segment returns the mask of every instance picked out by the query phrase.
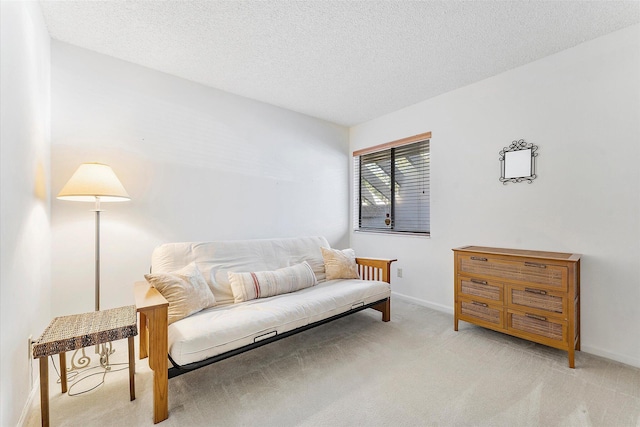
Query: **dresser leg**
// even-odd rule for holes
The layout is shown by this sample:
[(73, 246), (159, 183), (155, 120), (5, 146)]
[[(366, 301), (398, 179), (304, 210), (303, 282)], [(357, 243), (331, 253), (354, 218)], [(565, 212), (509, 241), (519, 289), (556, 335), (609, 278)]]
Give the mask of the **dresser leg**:
[(454, 331), (458, 331), (458, 320), (457, 316), (454, 315)]
[(568, 357), (569, 367), (571, 368), (575, 368), (575, 350), (571, 348), (568, 351)]

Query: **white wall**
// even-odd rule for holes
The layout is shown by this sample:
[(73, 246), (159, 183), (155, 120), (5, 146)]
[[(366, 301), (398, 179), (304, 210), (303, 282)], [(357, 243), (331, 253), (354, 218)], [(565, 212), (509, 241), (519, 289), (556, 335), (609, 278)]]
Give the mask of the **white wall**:
[[(333, 246), (346, 247), (349, 241), (348, 208), (348, 132), (345, 128), (289, 111), (227, 93), (53, 40), (52, 47), (52, 193), (54, 197), (81, 162), (92, 161), (106, 163), (112, 167), (131, 196), (131, 202), (103, 204), (102, 227), (102, 309), (132, 303), (132, 284), (148, 272), (151, 252), (156, 245), (166, 242), (325, 235)], [(52, 204), (53, 282), (52, 310), (56, 314), (93, 310), (94, 222), (92, 205), (53, 199)]]
[(50, 100), (50, 40), (37, 2), (4, 2), (0, 3), (1, 30), (0, 39), (0, 230), (0, 323), (1, 327), (0, 360), (0, 393), (1, 397), (0, 426), (17, 425), (37, 374), (31, 371), (34, 365), (28, 356), (28, 337), (38, 338), (50, 320), (50, 205), (49, 200)]
[[(350, 131), (351, 150), (359, 149), (428, 131), (434, 133), (431, 141), (432, 163), (431, 169), (432, 235), (430, 239), (354, 233), (350, 239), (357, 253), (375, 256), (396, 257), (400, 260), (393, 266), (403, 268), (403, 278), (393, 277), (393, 291), (425, 304), (451, 313), (453, 309), (453, 248), (468, 244), (581, 253), (582, 350), (640, 367), (640, 274), (640, 60), (640, 26), (636, 25), (524, 66), (354, 127)], [(540, 146), (537, 167), (539, 177), (531, 184), (503, 184), (499, 182), (499, 150), (520, 138)]]

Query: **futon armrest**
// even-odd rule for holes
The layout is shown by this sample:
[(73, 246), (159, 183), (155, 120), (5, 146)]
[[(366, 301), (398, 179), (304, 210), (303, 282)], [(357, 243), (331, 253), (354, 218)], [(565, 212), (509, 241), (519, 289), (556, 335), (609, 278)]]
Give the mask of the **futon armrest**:
[(134, 290), (135, 304), (138, 312), (152, 310), (156, 308), (168, 306), (168, 302), (160, 292), (156, 288), (152, 287), (146, 282), (139, 281), (134, 284)]
[(390, 283), (391, 273), (391, 263), (397, 261), (397, 259), (362, 258), (359, 257), (355, 259), (358, 266), (358, 271), (361, 279), (366, 280), (378, 280)]
[(145, 282), (135, 282), (134, 287), (134, 295), (137, 310), (140, 316), (139, 346), (140, 359), (149, 358), (149, 366), (153, 371), (154, 423), (158, 423), (168, 418), (168, 316), (168, 301), (161, 295), (159, 291)]
[[(148, 320), (148, 318), (158, 322), (155, 326), (159, 328), (166, 328), (168, 323), (168, 309), (169, 303), (159, 291), (145, 282), (140, 281), (134, 284), (134, 298), (137, 311), (140, 315), (139, 342), (139, 355), (140, 359), (144, 359), (149, 356), (150, 348), (154, 346), (154, 342), (150, 345), (149, 330), (150, 326)], [(165, 349), (167, 343), (163, 343)]]

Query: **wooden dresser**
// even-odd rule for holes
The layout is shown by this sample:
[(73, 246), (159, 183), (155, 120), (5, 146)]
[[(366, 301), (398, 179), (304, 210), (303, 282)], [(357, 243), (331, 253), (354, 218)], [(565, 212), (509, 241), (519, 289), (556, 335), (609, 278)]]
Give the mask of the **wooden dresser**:
[(461, 320), (511, 335), (567, 351), (569, 367), (574, 368), (575, 350), (580, 350), (580, 256), (576, 254), (469, 246), (454, 249), (454, 271), (455, 289), (454, 330), (458, 331), (458, 322)]

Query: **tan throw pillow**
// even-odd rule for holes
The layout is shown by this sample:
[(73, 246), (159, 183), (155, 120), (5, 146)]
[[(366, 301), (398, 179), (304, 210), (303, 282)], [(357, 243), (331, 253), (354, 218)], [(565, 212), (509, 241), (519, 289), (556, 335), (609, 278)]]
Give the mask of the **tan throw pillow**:
[(239, 273), (229, 272), (228, 276), (233, 294), (235, 303), (287, 293), (313, 286), (317, 283), (316, 277), (310, 265), (306, 262), (272, 271), (252, 272), (245, 272)]
[(358, 270), (356, 260), (355, 252), (353, 249), (337, 250), (335, 249), (321, 248), (325, 266), (327, 280), (342, 279), (355, 279), (359, 278)]
[(154, 287), (166, 298), (169, 303), (168, 312), (168, 323), (170, 324), (215, 304), (215, 298), (201, 273), (194, 262), (177, 271), (169, 273), (147, 274), (144, 276), (150, 285)]

